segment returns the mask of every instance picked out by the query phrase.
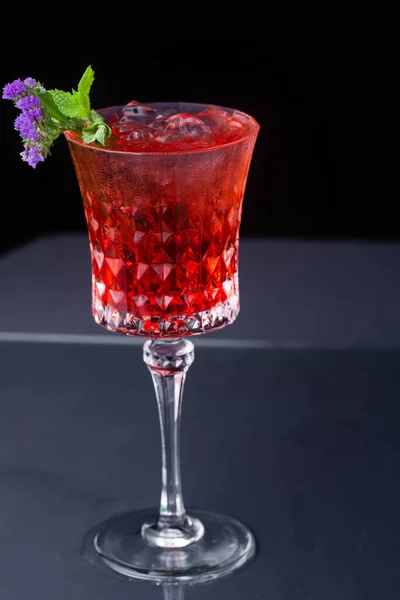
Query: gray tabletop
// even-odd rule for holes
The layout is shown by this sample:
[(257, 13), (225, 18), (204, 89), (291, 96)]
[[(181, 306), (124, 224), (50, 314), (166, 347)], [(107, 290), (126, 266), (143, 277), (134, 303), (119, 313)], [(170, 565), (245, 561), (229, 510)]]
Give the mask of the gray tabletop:
[(398, 481), (400, 462), (400, 321), (397, 310), (400, 303), (400, 247), (394, 244), (242, 240), (240, 264), (241, 312), (235, 324), (220, 331), (195, 338), (196, 358), (189, 372), (184, 397), (182, 448), (184, 493), (187, 505), (229, 514), (247, 523), (255, 532), (259, 550), (255, 560), (239, 574), (213, 583), (184, 589), (164, 589), (124, 580), (100, 571), (83, 557), (80, 546), (87, 531), (99, 522), (119, 513), (157, 505), (160, 491), (160, 446), (156, 404), (149, 374), (140, 359), (143, 340), (109, 333), (94, 324), (90, 311), (90, 261), (86, 235), (45, 236), (0, 258), (0, 545), (0, 594), (6, 600), (132, 599), (205, 600), (296, 600), (300, 598), (332, 600), (395, 600), (400, 584), (400, 487)]
[[(183, 590), (187, 600), (296, 600), (303, 597), (312, 600), (395, 600), (400, 584), (400, 488), (398, 478), (400, 463), (399, 423), (400, 357), (399, 350), (227, 349), (197, 347), (195, 361), (189, 371), (184, 397), (182, 448), (184, 493), (187, 505), (234, 515), (252, 527), (258, 542), (258, 555), (246, 569), (229, 578)], [(89, 563), (81, 553), (81, 543), (89, 528), (112, 515), (157, 505), (160, 491), (160, 446), (157, 413), (150, 377), (141, 359), (141, 347), (134, 345), (0, 342), (0, 550), (0, 597), (9, 600), (78, 599), (93, 600), (163, 599), (163, 589), (105, 574)], [(167, 598), (181, 598), (176, 589)]]
[[(241, 311), (234, 325), (207, 335), (214, 340), (253, 340), (267, 342), (273, 345), (341, 346), (366, 345), (398, 346), (400, 338), (400, 245), (360, 242), (329, 242), (251, 239), (241, 239), (240, 250), (240, 283)], [(0, 258), (0, 332), (101, 336), (108, 333), (94, 323), (90, 310), (91, 282), (89, 248), (86, 234), (61, 234), (38, 239)]]

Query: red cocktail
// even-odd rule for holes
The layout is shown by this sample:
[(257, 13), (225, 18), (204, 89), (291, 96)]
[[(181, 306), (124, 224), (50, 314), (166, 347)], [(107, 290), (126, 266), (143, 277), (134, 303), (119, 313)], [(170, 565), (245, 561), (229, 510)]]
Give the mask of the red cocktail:
[(239, 312), (238, 271), (238, 240), (242, 203), (248, 170), (259, 126), (252, 118), (240, 112), (199, 105), (177, 104), (153, 104), (143, 107), (134, 102), (124, 107), (116, 107), (99, 111), (114, 131), (105, 149), (90, 145), (85, 145), (77, 135), (66, 132), (80, 186), (88, 225), (92, 262), (93, 284), (93, 314), (97, 323), (113, 331), (149, 337), (174, 337), (202, 333), (232, 323)]

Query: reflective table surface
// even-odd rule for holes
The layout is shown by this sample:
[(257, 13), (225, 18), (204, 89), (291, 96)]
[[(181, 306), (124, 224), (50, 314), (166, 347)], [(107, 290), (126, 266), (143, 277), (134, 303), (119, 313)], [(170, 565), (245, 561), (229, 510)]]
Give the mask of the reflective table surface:
[(247, 344), (217, 347), (195, 338), (196, 359), (189, 371), (184, 396), (181, 447), (185, 504), (234, 516), (248, 524), (257, 537), (258, 552), (252, 563), (235, 575), (211, 583), (185, 588), (164, 588), (127, 580), (102, 572), (82, 554), (82, 538), (95, 524), (117, 514), (158, 504), (160, 489), (160, 445), (157, 409), (150, 376), (142, 361), (142, 347), (136, 342), (116, 343), (117, 334), (109, 334), (110, 344), (100, 338), (92, 344), (0, 341), (0, 590), (2, 599), (23, 600), (137, 600), (240, 600), (395, 600), (400, 589), (400, 349), (277, 349)]

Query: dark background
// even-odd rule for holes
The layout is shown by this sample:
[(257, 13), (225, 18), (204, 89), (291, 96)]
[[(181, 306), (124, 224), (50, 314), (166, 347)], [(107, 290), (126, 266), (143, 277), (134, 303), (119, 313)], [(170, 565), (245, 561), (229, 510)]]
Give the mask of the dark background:
[[(237, 13), (236, 26), (194, 31), (190, 26), (191, 17), (176, 10), (162, 29), (154, 29), (157, 18), (153, 15), (149, 25), (136, 26), (133, 18), (130, 36), (114, 27), (115, 37), (106, 36), (105, 41), (74, 44), (69, 31), (69, 44), (63, 36), (55, 36), (45, 51), (14, 52), (11, 46), (1, 48), (0, 84), (29, 76), (36, 78), (48, 88), (74, 88), (87, 65), (91, 63), (96, 75), (91, 97), (93, 108), (124, 103), (132, 99), (143, 101), (178, 100), (208, 103), (238, 108), (253, 115), (261, 125), (248, 182), (243, 212), (242, 235), (315, 239), (400, 240), (400, 228), (396, 212), (400, 188), (399, 180), (400, 98), (398, 83), (400, 50), (399, 34), (389, 15), (384, 19), (346, 25), (323, 21), (318, 24), (273, 22), (249, 29)], [(12, 123), (18, 113), (10, 101), (1, 103), (1, 221), (0, 252), (44, 233), (62, 231), (85, 231), (85, 225), (78, 187), (65, 140), (57, 139), (51, 156), (34, 170), (20, 160), (21, 141)], [(118, 17), (122, 22), (132, 17), (122, 12)]]

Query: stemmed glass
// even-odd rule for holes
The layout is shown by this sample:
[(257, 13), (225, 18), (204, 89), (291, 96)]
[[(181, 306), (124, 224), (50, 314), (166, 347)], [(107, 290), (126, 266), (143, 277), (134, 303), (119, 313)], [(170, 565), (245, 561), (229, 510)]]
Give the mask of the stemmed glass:
[[(92, 311), (96, 323), (115, 333), (145, 337), (143, 356), (152, 378), (158, 403), (162, 448), (162, 487), (159, 514), (146, 510), (115, 517), (90, 534), (94, 553), (101, 564), (122, 575), (159, 582), (176, 582), (197, 583), (228, 574), (243, 565), (255, 554), (255, 540), (249, 529), (234, 518), (196, 509), (187, 514), (183, 502), (180, 470), (179, 433), (183, 387), (187, 371), (194, 360), (194, 345), (187, 337), (212, 331), (233, 323), (239, 311), (238, 260), (239, 231), (243, 197), (252, 154), (259, 128), (255, 120), (242, 112), (224, 109), (232, 118), (232, 127), (243, 128), (243, 134), (209, 148), (167, 150), (130, 152), (87, 145), (71, 131), (65, 133), (73, 161), (85, 209), (92, 262)], [(147, 107), (195, 115), (209, 107), (196, 104), (153, 104)], [(116, 106), (99, 111), (108, 123), (121, 118), (123, 106)]]

